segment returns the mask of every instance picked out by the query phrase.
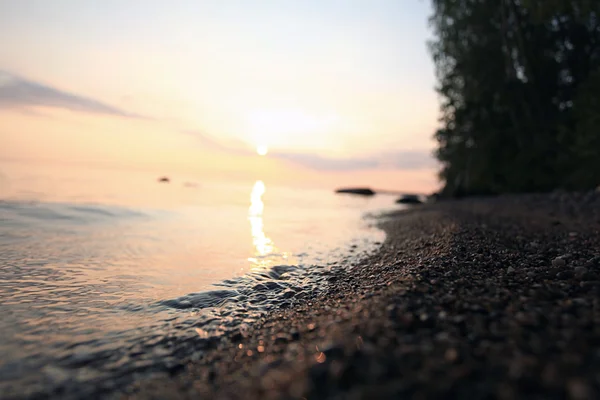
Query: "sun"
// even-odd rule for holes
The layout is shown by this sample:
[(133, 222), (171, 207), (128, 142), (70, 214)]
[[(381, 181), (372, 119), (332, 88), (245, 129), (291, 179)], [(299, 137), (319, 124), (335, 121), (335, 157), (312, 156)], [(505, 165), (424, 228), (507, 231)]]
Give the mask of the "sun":
[(268, 152), (268, 147), (265, 145), (257, 145), (256, 150), (257, 154), (261, 156), (265, 156)]

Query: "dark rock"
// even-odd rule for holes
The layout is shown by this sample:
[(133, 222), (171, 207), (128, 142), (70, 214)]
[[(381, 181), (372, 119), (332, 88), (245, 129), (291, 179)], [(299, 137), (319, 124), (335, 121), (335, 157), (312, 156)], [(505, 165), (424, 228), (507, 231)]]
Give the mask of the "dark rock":
[(397, 202), (395, 203), (402, 204), (421, 204), (422, 202), (418, 195), (406, 194), (408, 195), (404, 195), (395, 201)]
[(375, 193), (372, 189), (368, 188), (341, 188), (336, 190), (336, 193), (355, 194), (357, 195), (370, 196), (374, 195)]
[(575, 276), (578, 277), (582, 277), (586, 274), (588, 273), (588, 269), (585, 267), (579, 266), (574, 269)]
[(276, 336), (274, 340), (274, 344), (278, 345), (282, 345), (288, 343), (290, 340), (291, 342), (291, 337), (285, 334), (280, 334)]
[(243, 338), (243, 337), (242, 333), (238, 331), (239, 332), (234, 332), (231, 336), (230, 340), (234, 343), (236, 343), (242, 340)]
[(571, 271), (570, 271), (566, 270), (568, 271), (563, 271), (559, 272), (556, 276), (556, 278), (560, 280), (564, 280), (572, 278), (574, 275), (575, 274)]
[(566, 264), (566, 262), (564, 258), (562, 257), (558, 257), (553, 260), (552, 261), (552, 266), (555, 267), (564, 267)]
[(159, 178), (158, 177), (158, 182), (161, 183), (169, 183), (170, 181), (170, 179), (168, 177), (164, 176)]
[(334, 345), (330, 346), (329, 346), (322, 350), (322, 351), (326, 356), (329, 359), (340, 358), (344, 357), (344, 351), (343, 347)]

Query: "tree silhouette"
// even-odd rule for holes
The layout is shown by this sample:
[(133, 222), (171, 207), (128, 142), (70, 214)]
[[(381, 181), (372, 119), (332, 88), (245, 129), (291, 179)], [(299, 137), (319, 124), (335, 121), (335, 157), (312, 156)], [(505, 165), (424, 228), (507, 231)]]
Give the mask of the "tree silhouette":
[(434, 13), (430, 20), (436, 36), (430, 47), (436, 68), (441, 105), (441, 126), (435, 135), (438, 145), (437, 156), (443, 166), (440, 176), (444, 183), (444, 194), (454, 196), (461, 195), (552, 190), (556, 188), (587, 189), (600, 185), (600, 0), (548, 0), (433, 0)]

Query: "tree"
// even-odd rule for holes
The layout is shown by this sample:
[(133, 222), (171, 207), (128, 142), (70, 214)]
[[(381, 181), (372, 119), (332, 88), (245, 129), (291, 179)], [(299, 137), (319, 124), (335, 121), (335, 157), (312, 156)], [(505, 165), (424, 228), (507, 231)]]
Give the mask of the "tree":
[(600, 2), (583, 0), (568, 2), (556, 0), (545, 2), (530, 0), (433, 0), (434, 12), (431, 21), (436, 39), (430, 44), (439, 82), (438, 89), (441, 99), (441, 128), (434, 134), (439, 146), (436, 154), (443, 166), (440, 176), (445, 183), (444, 192), (449, 195), (536, 191), (544, 191), (559, 187), (582, 189), (593, 187), (600, 183), (598, 124), (600, 90), (594, 89), (600, 82), (600, 31), (599, 26)]

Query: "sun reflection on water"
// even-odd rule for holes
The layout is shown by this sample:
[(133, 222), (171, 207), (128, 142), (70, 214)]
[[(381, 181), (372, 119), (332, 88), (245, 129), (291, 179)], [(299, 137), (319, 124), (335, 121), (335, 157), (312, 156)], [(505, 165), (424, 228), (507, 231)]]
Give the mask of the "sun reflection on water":
[[(251, 226), (251, 231), (253, 243), (255, 250), (255, 257), (263, 257), (273, 253), (275, 247), (271, 239), (266, 236), (263, 229), (263, 217), (264, 205), (262, 197), (266, 189), (264, 183), (258, 179), (254, 185), (251, 194), (251, 204), (249, 210), (249, 219)], [(261, 262), (255, 258), (249, 258), (249, 260), (255, 263), (259, 266), (263, 266)]]

